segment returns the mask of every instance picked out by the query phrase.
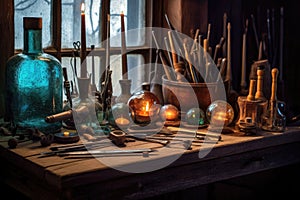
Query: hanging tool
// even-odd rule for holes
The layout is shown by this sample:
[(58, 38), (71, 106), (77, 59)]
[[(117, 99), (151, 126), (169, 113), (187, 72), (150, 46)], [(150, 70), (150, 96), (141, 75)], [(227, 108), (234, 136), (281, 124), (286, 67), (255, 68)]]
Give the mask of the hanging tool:
[(91, 75), (92, 79), (90, 87), (91, 91), (93, 95), (97, 92), (97, 88), (95, 82), (95, 61), (94, 57), (95, 45), (91, 45), (91, 54), (90, 52), (92, 59), (91, 57), (92, 61), (92, 73)]
[(68, 79), (67, 71), (66, 67), (63, 67), (63, 72), (64, 82), (65, 94), (69, 103), (70, 107), (71, 109), (72, 107), (72, 99), (70, 89), (70, 83)]

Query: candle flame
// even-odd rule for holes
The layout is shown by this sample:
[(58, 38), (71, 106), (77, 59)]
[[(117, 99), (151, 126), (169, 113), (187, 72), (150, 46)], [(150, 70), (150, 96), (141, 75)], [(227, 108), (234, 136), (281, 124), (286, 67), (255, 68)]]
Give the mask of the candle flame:
[(66, 131), (62, 134), (67, 137), (67, 135), (68, 137), (70, 133)]
[(85, 11), (85, 4), (83, 2), (81, 5), (81, 12), (84, 13)]
[(149, 102), (147, 101), (145, 109), (147, 111), (149, 111)]

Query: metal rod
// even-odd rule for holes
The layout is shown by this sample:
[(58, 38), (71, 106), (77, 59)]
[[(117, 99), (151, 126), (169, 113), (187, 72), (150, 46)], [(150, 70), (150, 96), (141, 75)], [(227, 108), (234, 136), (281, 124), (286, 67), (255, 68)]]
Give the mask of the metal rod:
[(119, 149), (113, 150), (97, 150), (83, 151), (69, 152), (65, 152), (57, 153), (58, 156), (78, 155), (100, 155), (115, 154), (119, 154), (136, 153), (153, 152), (153, 150), (149, 148), (145, 148), (147, 149), (131, 149), (117, 150)]
[(195, 130), (186, 128), (172, 127), (170, 126), (166, 128), (169, 129), (167, 130), (179, 132), (194, 133), (194, 134), (196, 133), (197, 135), (208, 136), (213, 137), (220, 138), (220, 134), (207, 132), (203, 132), (198, 130)]

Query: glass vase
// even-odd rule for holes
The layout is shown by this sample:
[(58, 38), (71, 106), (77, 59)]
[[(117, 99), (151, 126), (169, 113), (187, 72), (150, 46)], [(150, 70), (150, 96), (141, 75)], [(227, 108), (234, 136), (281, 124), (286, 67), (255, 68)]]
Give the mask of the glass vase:
[(62, 124), (61, 122), (52, 123), (50, 124), (45, 122), (44, 117), (61, 112), (63, 107), (63, 80), (62, 69), (60, 61), (53, 56), (43, 52), (42, 45), (42, 18), (25, 17), (23, 18), (24, 32), (24, 47), (23, 52), (13, 56), (7, 61), (6, 74), (6, 101), (9, 119), (15, 127), (22, 128), (36, 128), (45, 133), (46, 134), (60, 131)]

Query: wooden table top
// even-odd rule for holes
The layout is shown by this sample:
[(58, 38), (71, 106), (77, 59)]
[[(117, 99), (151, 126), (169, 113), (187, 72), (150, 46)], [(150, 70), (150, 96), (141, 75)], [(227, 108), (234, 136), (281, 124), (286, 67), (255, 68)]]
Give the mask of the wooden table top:
[[(168, 145), (163, 145), (156, 143), (141, 141), (127, 142), (125, 147), (118, 147), (110, 143), (108, 139), (103, 141), (103, 144), (110, 144), (100, 150), (108, 150), (146, 149), (150, 148), (155, 151), (148, 153), (134, 153), (122, 155), (109, 155), (85, 158), (76, 158), (65, 156), (55, 156), (42, 157), (40, 153), (52, 151), (49, 148), (62, 145), (54, 143), (47, 147), (42, 147), (40, 142), (34, 142), (30, 141), (18, 144), (17, 148), (13, 149), (8, 148), (7, 142), (1, 142), (0, 149), (0, 157), (7, 162), (6, 167), (13, 166), (27, 176), (32, 177), (45, 187), (52, 188), (51, 191), (60, 191), (72, 188), (83, 188), (89, 185), (103, 183), (107, 183), (102, 189), (120, 188), (121, 186), (113, 185), (121, 181), (128, 184), (133, 181), (141, 183), (144, 181), (143, 185), (148, 185), (152, 181), (163, 178), (166, 182), (173, 177), (175, 172), (179, 181), (181, 177), (186, 180), (167, 187), (160, 187), (157, 183), (156, 190), (157, 193), (175, 190), (181, 184), (182, 188), (199, 184), (199, 182), (188, 181), (187, 176), (194, 180), (190, 174), (192, 169), (194, 174), (199, 173), (199, 180), (201, 179), (199, 169), (206, 169), (206, 173), (210, 174), (210, 178), (203, 178), (202, 183), (204, 184), (215, 180), (219, 180), (228, 176), (232, 176), (250, 173), (252, 166), (243, 168), (239, 166), (241, 170), (234, 172), (230, 170), (230, 166), (226, 166), (226, 159), (232, 157), (245, 161), (243, 165), (255, 157), (256, 153), (251, 153), (251, 158), (245, 153), (263, 151), (263, 150), (300, 142), (300, 127), (296, 126), (294, 127), (288, 127), (285, 132), (270, 132), (258, 131), (256, 135), (247, 136), (237, 131), (227, 134), (220, 134), (221, 140), (212, 142), (205, 139), (206, 142), (193, 142), (191, 148), (186, 150), (182, 142), (173, 139)], [(225, 176), (214, 177), (214, 173), (217, 173), (219, 169), (216, 165), (221, 166), (217, 162), (218, 158), (224, 165), (224, 170), (227, 169), (229, 173)], [(291, 160), (299, 156), (298, 144), (296, 145), (298, 151)], [(138, 197), (139, 191), (135, 191), (131, 196)], [(180, 133), (176, 133), (174, 137), (181, 140)], [(87, 143), (82, 137), (78, 144)], [(0, 140), (5, 140), (8, 136), (2, 136)], [(148, 194), (150, 197), (153, 192), (149, 189)], [(262, 169), (266, 166), (260, 166), (258, 170)], [(243, 154), (247, 155), (244, 157), (238, 157)], [(207, 133), (207, 128), (202, 130)], [(179, 168), (181, 173), (177, 174)], [(284, 162), (277, 165), (284, 165)], [(143, 194), (147, 193), (144, 189)], [(194, 136), (191, 133), (189, 137)], [(293, 150), (295, 146), (290, 147)]]

